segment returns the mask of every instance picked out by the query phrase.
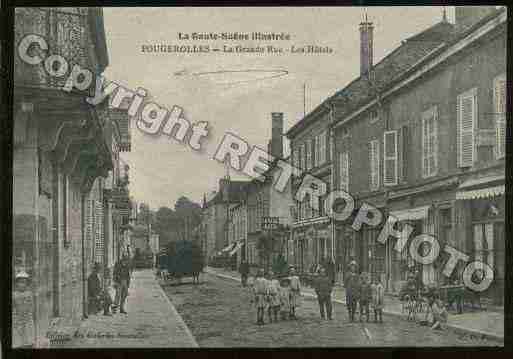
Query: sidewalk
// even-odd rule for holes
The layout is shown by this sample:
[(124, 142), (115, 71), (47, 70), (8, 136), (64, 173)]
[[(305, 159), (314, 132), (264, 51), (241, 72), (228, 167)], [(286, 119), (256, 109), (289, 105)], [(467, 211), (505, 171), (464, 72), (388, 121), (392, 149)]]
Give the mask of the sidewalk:
[(90, 315), (88, 319), (82, 321), (80, 327), (72, 333), (67, 333), (68, 339), (59, 344), (51, 344), (51, 347), (66, 348), (92, 348), (173, 347), (199, 347), (195, 339), (173, 305), (157, 282), (151, 269), (150, 270), (134, 271), (126, 307), (128, 315), (120, 314), (112, 314), (114, 316)]
[[(479, 312), (473, 312), (454, 315), (449, 314), (447, 326), (454, 331), (476, 335), (491, 339), (502, 341), (504, 340), (504, 312), (481, 311)], [(401, 302), (395, 297), (391, 296), (385, 296), (385, 306), (384, 313), (397, 316), (406, 316), (402, 312)], [(211, 273), (229, 279), (240, 281), (240, 274), (236, 272), (219, 268), (206, 267), (206, 272)], [(345, 289), (337, 284), (333, 290), (333, 297), (335, 302), (345, 305)], [(313, 289), (309, 287), (302, 287), (302, 295), (306, 297), (316, 297), (315, 293)]]

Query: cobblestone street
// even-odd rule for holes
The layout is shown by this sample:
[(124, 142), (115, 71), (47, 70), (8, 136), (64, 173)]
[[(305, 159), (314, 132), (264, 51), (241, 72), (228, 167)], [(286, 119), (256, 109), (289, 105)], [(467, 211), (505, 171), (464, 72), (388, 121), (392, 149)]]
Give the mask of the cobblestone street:
[(255, 311), (250, 302), (250, 294), (248, 289), (241, 288), (240, 283), (207, 273), (202, 275), (200, 285), (193, 285), (187, 278), (182, 285), (163, 285), (164, 290), (188, 326), (200, 347), (292, 347), (303, 346), (307, 347), (318, 346), (461, 346), (468, 345), (497, 346), (503, 344), (490, 340), (485, 340), (469, 335), (458, 334), (450, 331), (433, 331), (428, 328), (391, 316), (384, 316), (385, 324), (365, 323), (351, 323), (347, 321), (347, 312), (343, 305), (334, 302), (334, 321), (323, 321), (319, 318), (317, 302), (312, 298), (303, 297), (302, 305), (299, 311), (299, 319), (295, 321), (285, 321), (269, 324), (266, 316), (266, 325), (260, 327), (255, 324)]

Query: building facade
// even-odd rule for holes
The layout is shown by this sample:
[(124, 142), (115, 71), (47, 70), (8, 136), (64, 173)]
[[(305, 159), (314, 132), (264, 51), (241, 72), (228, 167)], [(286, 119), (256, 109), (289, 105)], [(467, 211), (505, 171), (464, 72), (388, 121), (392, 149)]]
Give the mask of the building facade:
[(248, 183), (245, 181), (233, 181), (226, 178), (219, 179), (219, 190), (211, 194), (210, 199), (205, 199), (202, 211), (202, 220), (201, 225), (203, 234), (201, 245), (207, 263), (212, 260), (215, 256), (219, 255), (221, 251), (229, 246), (230, 216), (230, 207), (235, 204), (241, 203), (244, 198), (244, 186)]
[[(412, 236), (422, 233), (433, 234), (442, 244), (448, 244), (468, 254), (470, 258), (482, 260), (494, 268), (495, 279), (485, 296), (500, 304), (503, 297), (504, 264), (504, 161), (505, 147), (506, 11), (489, 7), (456, 8), (456, 24), (452, 25), (445, 20), (403, 42), (401, 46), (334, 97), (339, 102), (333, 127), (335, 139), (333, 167), (337, 186), (344, 187), (360, 202), (369, 203), (415, 228)], [(392, 248), (394, 241), (387, 241), (386, 247), (376, 242), (380, 227), (372, 228), (364, 226), (358, 233), (341, 223), (336, 228), (337, 242), (359, 262), (360, 268), (379, 275), (389, 291), (399, 291), (409, 269), (418, 266), (424, 285), (440, 285), (460, 280), (462, 268), (458, 267), (453, 278), (446, 279), (441, 273), (446, 257), (442, 257), (428, 265), (416, 265), (406, 251), (397, 254)], [(391, 78), (387, 68), (400, 69)], [(420, 249), (428, 256), (430, 251), (427, 247)], [(366, 77), (367, 85), (359, 84)]]
[[(290, 141), (292, 165), (301, 170), (301, 174), (292, 178), (291, 197), (297, 192), (305, 175), (309, 174), (321, 179), (326, 185), (328, 194), (331, 189), (333, 181), (331, 166), (331, 155), (332, 133), (329, 127), (333, 117), (333, 108), (328, 98), (286, 132)], [(307, 195), (302, 203), (294, 200), (291, 210), (293, 216), (291, 228), (291, 241), (289, 245), (290, 262), (294, 264), (300, 271), (309, 271), (314, 265), (329, 258), (338, 263), (333, 237), (333, 222), (326, 214), (324, 206), (325, 195), (319, 200), (318, 209), (314, 209)]]
[[(42, 346), (46, 332), (51, 324), (74, 325), (87, 315), (87, 278), (94, 262), (98, 260), (108, 267), (114, 252), (109, 252), (114, 234), (110, 232), (112, 214), (105, 195), (106, 180), (114, 169), (113, 135), (111, 118), (105, 106), (92, 107), (86, 104), (84, 97), (91, 96), (94, 89), (63, 91), (64, 77), (52, 76), (42, 63), (30, 66), (15, 55), (14, 78), (13, 216), (13, 278), (22, 271), (28, 273), (30, 284), (28, 291), (18, 292), (15, 287), (13, 294), (13, 346)], [(92, 71), (95, 75), (103, 72), (108, 63), (102, 12), (101, 8), (16, 8), (15, 13), (15, 43), (28, 34), (41, 35), (49, 44), (49, 51)]]

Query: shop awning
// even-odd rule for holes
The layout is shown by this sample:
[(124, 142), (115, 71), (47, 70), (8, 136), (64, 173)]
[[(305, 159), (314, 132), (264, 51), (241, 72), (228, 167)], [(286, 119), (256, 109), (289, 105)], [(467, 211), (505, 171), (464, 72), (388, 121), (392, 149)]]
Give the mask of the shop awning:
[(427, 218), (430, 205), (425, 205), (427, 206), (422, 206), (403, 210), (393, 211), (390, 212), (390, 216), (397, 218), (399, 221), (408, 220), (418, 220)]
[(458, 191), (456, 194), (456, 200), (464, 200), (484, 198), (488, 198), (496, 196), (503, 195), (505, 191), (505, 185), (500, 185), (498, 186), (490, 187), (479, 189), (470, 190), (462, 191)]
[(230, 251), (229, 256), (232, 256), (241, 248), (242, 244), (241, 242), (236, 242), (234, 248)]
[(505, 187), (504, 182), (505, 178), (502, 174), (498, 176), (490, 176), (467, 180), (460, 184), (456, 193), (456, 200), (464, 200), (484, 198), (488, 198), (505, 194)]

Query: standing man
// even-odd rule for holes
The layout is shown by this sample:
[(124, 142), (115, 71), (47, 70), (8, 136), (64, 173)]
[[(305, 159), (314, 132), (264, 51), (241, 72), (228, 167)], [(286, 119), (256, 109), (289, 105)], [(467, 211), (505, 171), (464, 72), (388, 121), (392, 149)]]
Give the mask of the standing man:
[(241, 262), (239, 269), (239, 271), (241, 275), (241, 279), (242, 287), (246, 287), (249, 273), (249, 265), (244, 258)]
[(120, 261), (116, 265), (114, 269), (114, 280), (116, 284), (116, 300), (119, 300), (120, 313), (127, 314), (124, 307), (126, 299), (128, 295), (128, 290), (130, 283), (130, 269), (129, 260), (125, 254)]
[(355, 315), (357, 303), (359, 299), (359, 277), (356, 273), (356, 266), (350, 266), (350, 269), (348, 273), (345, 277), (346, 302), (347, 307), (350, 321), (353, 322)]
[(290, 271), (290, 277), (289, 275), (290, 283), (290, 319), (297, 319), (296, 314), (296, 309), (299, 307), (301, 298), (301, 285), (299, 277), (296, 273), (295, 268), (291, 266)]
[(315, 281), (315, 292), (316, 292), (320, 310), (320, 314), (322, 319), (326, 319), (325, 314), (325, 310), (326, 308), (327, 319), (332, 321), (332, 304), (331, 300), (332, 284), (331, 279), (327, 276), (324, 268), (320, 266), (319, 274)]

